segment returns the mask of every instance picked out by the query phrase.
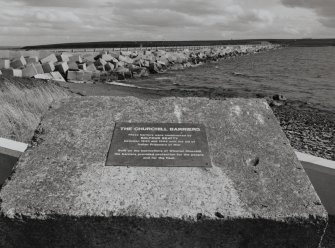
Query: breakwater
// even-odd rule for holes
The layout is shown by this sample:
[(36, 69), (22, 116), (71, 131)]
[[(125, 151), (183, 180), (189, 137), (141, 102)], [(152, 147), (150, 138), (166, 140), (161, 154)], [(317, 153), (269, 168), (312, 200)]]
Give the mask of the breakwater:
[(159, 48), (153, 48), (141, 49), (143, 48), (109, 49), (86, 49), (25, 51), (4, 51), (0, 52), (1, 59), (0, 64), (1, 73), (6, 76), (27, 77), (46, 79), (50, 79), (58, 81), (87, 82), (103, 82), (128, 78), (136, 78), (148, 76), (150, 74), (159, 73), (168, 70), (178, 70), (198, 65), (210, 61), (242, 55), (256, 53), (272, 49), (278, 48), (280, 45), (268, 44), (230, 46), (189, 47)]

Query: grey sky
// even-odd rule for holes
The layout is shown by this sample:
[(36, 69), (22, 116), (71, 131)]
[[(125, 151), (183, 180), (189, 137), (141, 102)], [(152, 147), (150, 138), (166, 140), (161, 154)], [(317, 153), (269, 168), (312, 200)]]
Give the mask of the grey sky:
[(26, 45), (71, 42), (132, 40), (173, 40), (218, 39), (269, 38), (335, 38), (335, 0), (197, 0), (56, 0), (0, 0), (0, 45)]

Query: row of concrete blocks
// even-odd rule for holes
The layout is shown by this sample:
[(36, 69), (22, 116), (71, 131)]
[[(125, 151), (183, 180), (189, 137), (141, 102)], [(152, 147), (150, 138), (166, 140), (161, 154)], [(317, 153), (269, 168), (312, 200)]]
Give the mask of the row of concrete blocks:
[(67, 63), (58, 60), (55, 54), (52, 59), (49, 55), (47, 59), (39, 61), (37, 57), (33, 57), (25, 58), (22, 56), (19, 58), (12, 61), (5, 59), (0, 60), (0, 68), (3, 75), (7, 75), (19, 77), (33, 77), (39, 74), (50, 73), (55, 71), (55, 70), (65, 75), (68, 66)]
[[(68, 71), (67, 73), (67, 77), (66, 77), (68, 81), (86, 81), (84, 82), (91, 81), (93, 77), (94, 78), (100, 78), (100, 72), (95, 72), (80, 70), (76, 71)], [(48, 73), (40, 73), (36, 74), (31, 78), (42, 79), (47, 79), (47, 80), (51, 79), (57, 81), (62, 81), (64, 82), (65, 80), (63, 76), (60, 72), (56, 71)], [(0, 75), (8, 76), (21, 77), (22, 77), (22, 70), (18, 69), (4, 69), (2, 74), (0, 70)]]
[(41, 57), (34, 56), (26, 58), (22, 56), (11, 61), (4, 59), (0, 60), (0, 69), (2, 69), (4, 74), (8, 74), (13, 76), (32, 77), (49, 77), (49, 73), (56, 71), (60, 72), (68, 81), (89, 81), (92, 79), (91, 75), (100, 71), (114, 72), (118, 75), (135, 71), (145, 69), (152, 73), (156, 73), (163, 69), (169, 68), (169, 66), (176, 67), (176, 65), (185, 66), (191, 61), (194, 63), (199, 63), (199, 61), (214, 57), (223, 54), (230, 53), (229, 49), (220, 50), (200, 50), (196, 52), (187, 50), (177, 53), (166, 52), (162, 50), (152, 51), (137, 51), (133, 52), (129, 51), (109, 52), (111, 53), (104, 52), (98, 55), (88, 54), (84, 54), (82, 59), (81, 55), (68, 53), (56, 54), (52, 53)]
[[(62, 81), (64, 82), (65, 80), (61, 73), (57, 71), (53, 71), (55, 72), (45, 73), (40, 73), (33, 76), (33, 78), (44, 79), (51, 79), (57, 81)], [(22, 74), (22, 70), (18, 69), (14, 69), (10, 68), (11, 69), (2, 69), (4, 70), (0, 71), (0, 75), (9, 76), (19, 77), (23, 77)]]
[[(81, 69), (86, 70), (86, 64), (76, 64), (83, 62), (81, 56), (77, 55), (69, 56), (62, 54), (59, 55), (51, 54), (46, 57), (40, 60), (36, 57), (25, 58), (22, 56), (18, 58), (11, 61), (7, 59), (0, 60), (0, 73), (7, 76), (24, 77), (32, 77), (37, 78), (52, 79), (60, 81), (65, 81), (63, 77), (67, 75), (67, 71), (70, 69), (77, 70)], [(89, 76), (85, 76), (91, 74), (87, 71), (84, 78), (90, 80)], [(70, 77), (73, 78), (73, 73), (69, 73)], [(88, 69), (96, 70), (96, 67)]]

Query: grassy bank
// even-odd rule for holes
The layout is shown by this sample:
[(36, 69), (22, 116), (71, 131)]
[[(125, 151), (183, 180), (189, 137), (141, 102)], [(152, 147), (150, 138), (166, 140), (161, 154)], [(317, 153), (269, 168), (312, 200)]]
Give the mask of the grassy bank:
[(35, 130), (39, 123), (41, 118), (52, 102), (59, 99), (70, 96), (70, 92), (55, 83), (47, 82), (44, 80), (37, 80), (9, 77), (4, 77), (0, 76), (0, 137), (7, 138), (22, 142), (29, 142), (31, 139)]

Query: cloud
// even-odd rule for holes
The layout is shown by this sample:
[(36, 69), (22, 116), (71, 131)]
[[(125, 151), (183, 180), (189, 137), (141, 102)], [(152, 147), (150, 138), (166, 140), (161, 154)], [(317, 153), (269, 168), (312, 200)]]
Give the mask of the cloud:
[(12, 0), (15, 2), (20, 3), (26, 6), (35, 7), (62, 7), (62, 8), (66, 7), (81, 8), (91, 6), (96, 6), (105, 5), (106, 0)]
[[(331, 8), (333, 0), (323, 0), (316, 4), (317, 0), (296, 0), (290, 1), (284, 0), (164, 0), (54, 0), (0, 0), (0, 45), (26, 45), (71, 42), (134, 40), (192, 40), (215, 39), (274, 38), (324, 37), (332, 35), (334, 22), (332, 15), (335, 10)], [(328, 7), (324, 6), (322, 2), (326, 2)]]
[(143, 2), (132, 0), (115, 1), (109, 5), (113, 8), (113, 16), (119, 21), (120, 25), (124, 23), (141, 26), (149, 26), (153, 28), (158, 27), (173, 27), (176, 29), (191, 28), (195, 29), (197, 27), (200, 32), (207, 28), (223, 27), (227, 29), (246, 29), (251, 25), (258, 24), (267, 25), (272, 23), (273, 19), (273, 15), (269, 11), (258, 9), (245, 9), (235, 1), (227, 0), (212, 0), (208, 1), (198, 0), (190, 0), (176, 1), (178, 0), (167, 1), (151, 0)]
[(282, 0), (281, 1), (285, 6), (292, 7), (308, 8), (314, 11), (318, 14), (319, 18), (319, 21), (323, 24), (328, 27), (335, 28), (335, 1), (333, 0)]

